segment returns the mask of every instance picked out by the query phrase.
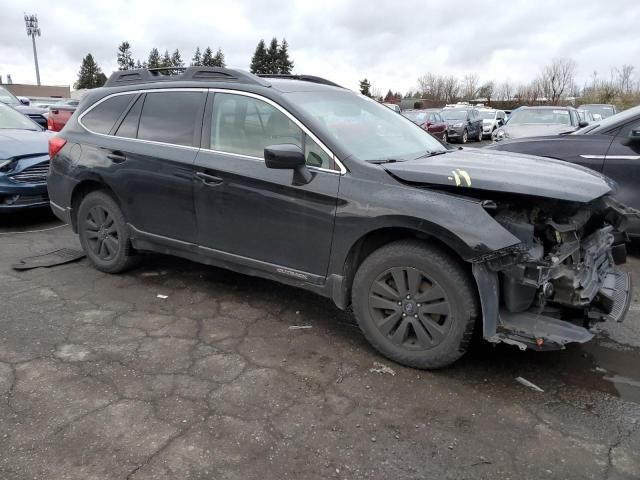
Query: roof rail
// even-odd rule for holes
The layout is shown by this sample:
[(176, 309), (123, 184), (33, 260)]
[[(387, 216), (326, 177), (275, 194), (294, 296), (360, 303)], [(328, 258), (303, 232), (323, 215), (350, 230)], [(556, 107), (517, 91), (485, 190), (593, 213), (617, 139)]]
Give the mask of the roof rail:
[(195, 66), (193, 67), (166, 67), (146, 69), (123, 70), (114, 72), (105, 83), (103, 87), (113, 87), (134, 84), (167, 81), (223, 81), (251, 84), (255, 84), (267, 87), (271, 85), (257, 76), (242, 70), (217, 67), (205, 67)]
[(342, 86), (331, 81), (318, 76), (308, 75), (284, 74), (258, 74), (257, 76), (262, 78), (287, 79), (291, 79), (310, 82), (320, 84), (343, 88)]

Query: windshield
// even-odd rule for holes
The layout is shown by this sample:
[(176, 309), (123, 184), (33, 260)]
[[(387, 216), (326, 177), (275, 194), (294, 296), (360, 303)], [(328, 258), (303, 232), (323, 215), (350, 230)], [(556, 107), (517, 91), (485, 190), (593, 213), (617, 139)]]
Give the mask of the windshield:
[(21, 113), (16, 111), (12, 108), (0, 102), (0, 129), (15, 129), (39, 131), (40, 129), (38, 125)]
[(484, 111), (480, 110), (479, 112), (482, 119), (488, 119), (492, 120), (495, 119), (496, 115), (497, 112), (493, 111)]
[(443, 118), (448, 121), (458, 121), (467, 119), (467, 110), (450, 109), (448, 110), (443, 110), (442, 113)]
[(368, 161), (401, 160), (413, 159), (428, 152), (443, 152), (447, 149), (432, 136), (406, 118), (369, 98), (349, 92), (314, 92), (291, 92), (286, 95), (297, 107), (310, 116), (320, 125), (325, 134), (339, 144), (341, 148), (360, 160)]
[(417, 123), (424, 123), (426, 120), (427, 115), (426, 112), (420, 111), (414, 111), (410, 112), (404, 112), (401, 114), (410, 120)]
[(20, 101), (17, 99), (18, 98), (6, 89), (4, 87), (0, 86), (0, 102), (10, 105), (14, 106), (21, 105)]
[(607, 118), (615, 114), (614, 106), (609, 105), (584, 105), (579, 108), (589, 111), (593, 114), (598, 114), (603, 118), (601, 119)]
[(509, 119), (509, 125), (526, 124), (554, 124), (571, 125), (571, 121), (569, 111), (565, 109), (545, 109), (527, 108), (513, 111)]

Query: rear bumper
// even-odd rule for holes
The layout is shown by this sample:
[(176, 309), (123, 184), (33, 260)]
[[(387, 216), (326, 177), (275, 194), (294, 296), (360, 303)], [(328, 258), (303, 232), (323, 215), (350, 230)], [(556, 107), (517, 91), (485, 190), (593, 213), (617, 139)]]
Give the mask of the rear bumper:
[(71, 224), (71, 208), (65, 208), (49, 200), (49, 204), (54, 214), (62, 221), (67, 224)]

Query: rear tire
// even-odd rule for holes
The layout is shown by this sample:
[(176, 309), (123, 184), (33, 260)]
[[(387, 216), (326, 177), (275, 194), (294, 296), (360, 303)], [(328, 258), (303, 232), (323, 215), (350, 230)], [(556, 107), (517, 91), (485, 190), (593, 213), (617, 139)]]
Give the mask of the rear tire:
[(478, 142), (482, 142), (483, 140), (484, 135), (483, 134), (483, 129), (481, 126), (479, 130), (479, 135), (477, 139)]
[(388, 358), (405, 366), (423, 369), (442, 368), (456, 361), (465, 353), (472, 338), (476, 318), (479, 312), (476, 290), (468, 274), (457, 260), (439, 248), (419, 241), (399, 241), (381, 247), (364, 260), (356, 272), (352, 290), (352, 304), (357, 321), (364, 335), (374, 348)]
[(448, 137), (446, 131), (443, 135), (442, 142), (446, 144), (448, 143)]
[(108, 273), (119, 273), (131, 268), (138, 260), (131, 246), (127, 224), (121, 209), (110, 195), (102, 191), (95, 191), (88, 194), (82, 201), (78, 210), (77, 226), (81, 244), (88, 258), (96, 269)]

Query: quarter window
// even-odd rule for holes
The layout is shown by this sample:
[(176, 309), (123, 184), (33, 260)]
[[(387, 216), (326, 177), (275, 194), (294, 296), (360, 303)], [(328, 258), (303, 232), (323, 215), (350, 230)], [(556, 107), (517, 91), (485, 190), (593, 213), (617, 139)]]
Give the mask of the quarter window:
[(118, 95), (107, 99), (96, 106), (83, 116), (82, 123), (85, 127), (94, 132), (102, 134), (108, 134), (130, 103), (135, 95), (131, 94), (125, 95)]
[(168, 92), (147, 93), (144, 102), (140, 119), (137, 138), (147, 140), (189, 146), (195, 146), (196, 132), (201, 129), (196, 127), (201, 125), (198, 114), (202, 109), (204, 101), (204, 92), (182, 92), (170, 91)]
[(115, 135), (121, 137), (132, 138), (136, 138), (137, 136), (138, 125), (144, 96), (142, 94), (135, 102), (133, 106), (129, 110), (116, 132)]
[(292, 144), (301, 148), (305, 155), (307, 165), (324, 168), (332, 168), (332, 163), (331, 159), (320, 146), (304, 133), (298, 126), (279, 110), (264, 101), (250, 97), (236, 94), (216, 93), (214, 99), (212, 114), (210, 146), (212, 150), (260, 158), (264, 157), (264, 149), (270, 145), (283, 144)]

